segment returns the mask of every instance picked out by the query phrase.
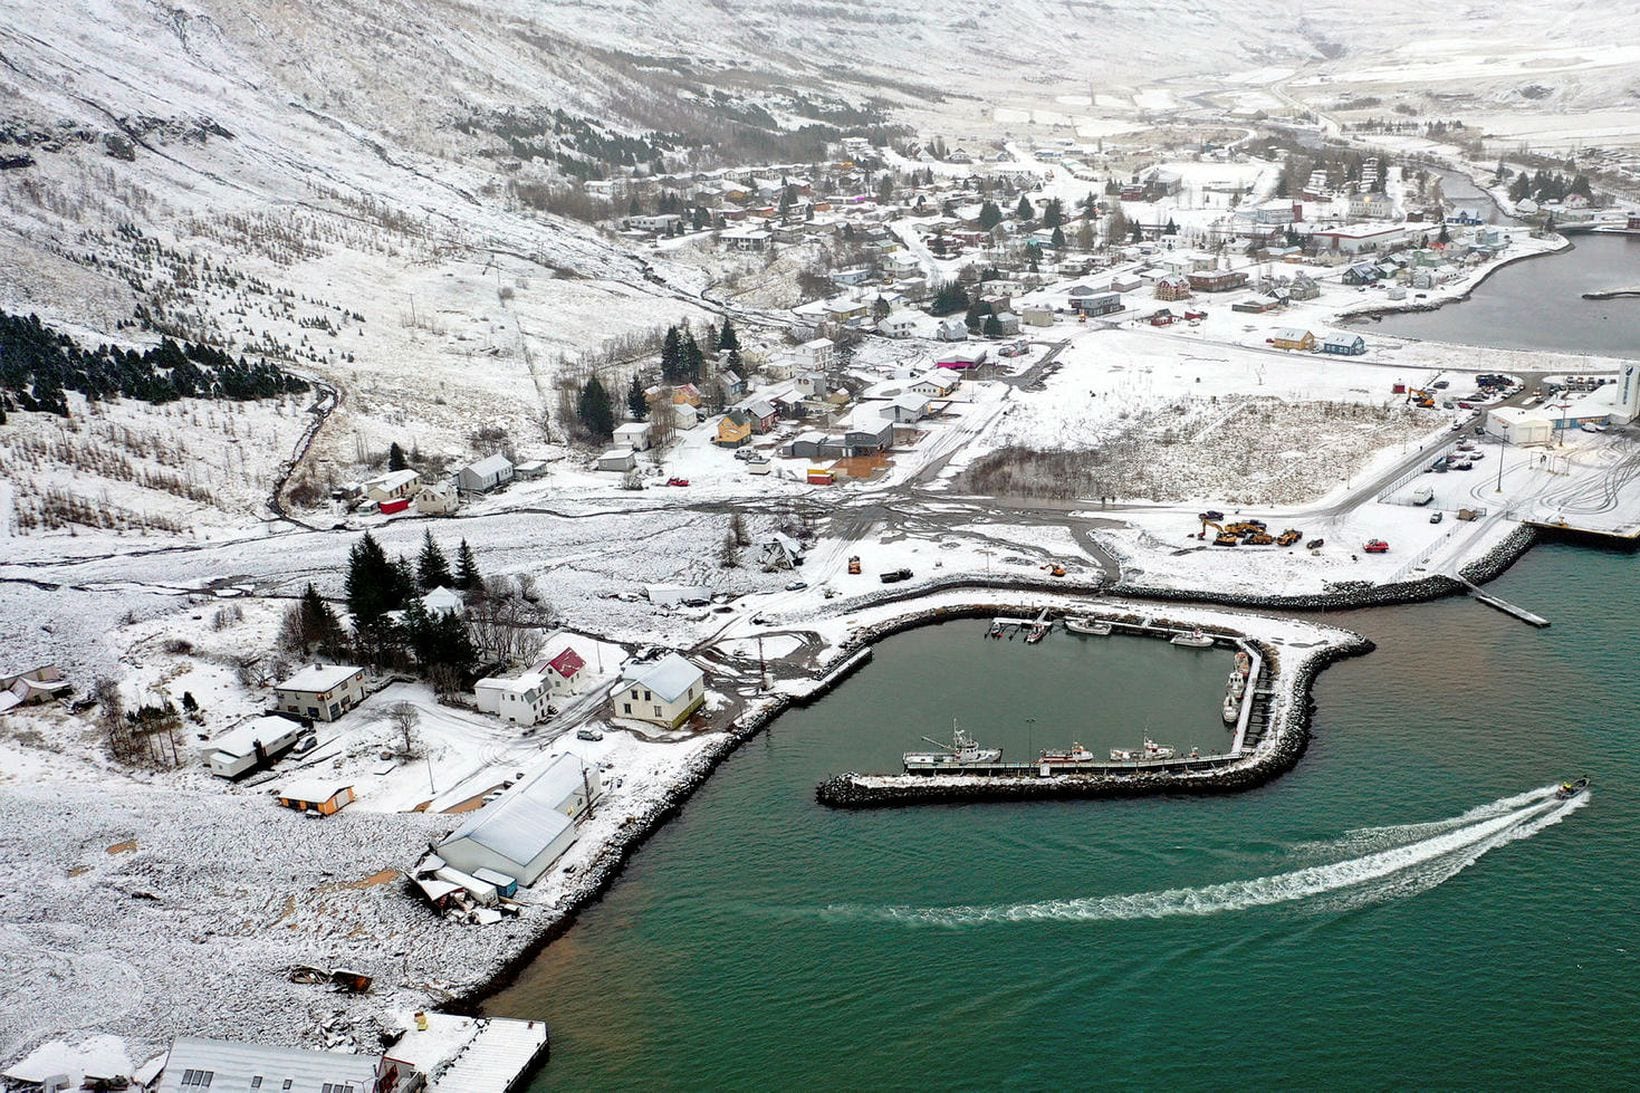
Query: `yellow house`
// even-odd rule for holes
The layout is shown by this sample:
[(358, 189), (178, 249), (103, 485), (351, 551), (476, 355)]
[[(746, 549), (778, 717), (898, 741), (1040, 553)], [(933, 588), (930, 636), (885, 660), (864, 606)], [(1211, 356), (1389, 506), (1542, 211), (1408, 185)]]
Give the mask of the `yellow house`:
[(1316, 348), (1316, 340), (1313, 332), (1296, 328), (1286, 328), (1277, 331), (1269, 340), (1269, 344), (1278, 349), (1312, 351)]
[(702, 403), (700, 392), (693, 383), (683, 383), (672, 388), (672, 400), (674, 405), (688, 405), (698, 409)]
[(714, 443), (721, 447), (739, 447), (750, 441), (753, 430), (752, 417), (744, 411), (736, 409), (728, 412), (719, 420)]
[(288, 783), (278, 791), (277, 800), (281, 806), (299, 811), (316, 813), (323, 816), (332, 815), (356, 799), (353, 787), (349, 782), (299, 780)]

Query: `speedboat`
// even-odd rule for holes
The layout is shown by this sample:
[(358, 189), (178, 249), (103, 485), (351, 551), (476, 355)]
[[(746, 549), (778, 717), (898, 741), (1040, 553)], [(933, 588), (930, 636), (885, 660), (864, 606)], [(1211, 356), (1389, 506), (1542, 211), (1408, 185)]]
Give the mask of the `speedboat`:
[(1201, 629), (1195, 628), (1187, 634), (1182, 633), (1176, 634), (1169, 639), (1171, 644), (1185, 647), (1200, 648), (1211, 648), (1215, 643), (1214, 638), (1205, 634)]
[(902, 757), (906, 770), (929, 770), (956, 769), (968, 766), (992, 764), (1001, 761), (1002, 749), (980, 748), (974, 740), (958, 728), (954, 719), (952, 742), (948, 745), (927, 737), (921, 738), (941, 750), (930, 752), (904, 753)]
[(1576, 796), (1588, 788), (1590, 779), (1585, 776), (1572, 781), (1562, 782), (1556, 791), (1557, 799), (1565, 800)]
[(1064, 621), (1067, 630), (1074, 633), (1097, 636), (1109, 636), (1112, 632), (1112, 623), (1089, 616), (1085, 617), (1067, 616)]

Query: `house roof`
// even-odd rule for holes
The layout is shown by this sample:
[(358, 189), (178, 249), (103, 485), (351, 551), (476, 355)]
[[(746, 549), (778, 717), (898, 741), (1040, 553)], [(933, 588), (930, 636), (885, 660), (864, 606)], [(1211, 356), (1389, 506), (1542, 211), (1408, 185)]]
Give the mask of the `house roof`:
[(497, 453), (470, 463), (463, 469), (481, 477), (485, 477), (504, 473), (512, 469), (513, 465), (503, 454)]
[(1324, 340), (1324, 344), (1333, 345), (1345, 345), (1352, 346), (1360, 342), (1364, 342), (1364, 338), (1358, 334), (1334, 334), (1327, 336)]
[(475, 692), (480, 689), (515, 694), (524, 694), (540, 688), (545, 680), (541, 674), (526, 673), (516, 677), (488, 677), (475, 682)]
[(637, 684), (659, 695), (663, 701), (671, 702), (682, 696), (696, 683), (703, 679), (704, 673), (692, 663), (677, 653), (669, 653), (656, 662), (642, 666), (628, 674), (625, 681)]
[(1310, 331), (1299, 328), (1281, 328), (1274, 332), (1274, 338), (1286, 341), (1301, 341), (1308, 336), (1312, 336)]
[(546, 662), (549, 669), (566, 679), (585, 668), (585, 660), (571, 648), (566, 648), (556, 656)]
[(349, 665), (324, 665), (314, 664), (300, 670), (285, 680), (276, 684), (276, 690), (290, 690), (319, 693), (334, 690), (362, 671), (360, 667)]
[(261, 1045), (181, 1036), (173, 1042), (159, 1087), (160, 1093), (187, 1093), (181, 1083), (186, 1070), (214, 1071), (213, 1089), (249, 1089), (253, 1078), (261, 1076), (264, 1089), (278, 1090), (290, 1079), (289, 1093), (319, 1093), (328, 1085), (352, 1085), (361, 1090), (373, 1089), (379, 1056)]
[(286, 718), (272, 715), (264, 715), (247, 720), (216, 736), (206, 746), (208, 751), (221, 752), (238, 758), (255, 753), (255, 741), (267, 742), (302, 731), (299, 724)]
[(574, 821), (560, 810), (574, 795), (585, 792), (584, 764), (577, 756), (563, 754), (538, 774), (507, 791), (496, 801), (472, 814), (470, 818), (441, 842), (440, 846), (465, 839), (484, 847), (521, 867), (525, 866), (550, 845)]
[(464, 600), (460, 593), (453, 589), (441, 586), (431, 589), (421, 597), (421, 602), (428, 611), (435, 613), (443, 611), (454, 612), (460, 611), (464, 605)]
[(416, 471), (408, 469), (403, 470), (391, 471), (365, 480), (363, 484), (366, 488), (378, 488), (384, 491), (391, 491), (415, 481), (420, 477)]
[(345, 790), (352, 789), (354, 782), (332, 775), (330, 776), (313, 776), (281, 782), (278, 787), (276, 796), (283, 799), (317, 802), (325, 801)]

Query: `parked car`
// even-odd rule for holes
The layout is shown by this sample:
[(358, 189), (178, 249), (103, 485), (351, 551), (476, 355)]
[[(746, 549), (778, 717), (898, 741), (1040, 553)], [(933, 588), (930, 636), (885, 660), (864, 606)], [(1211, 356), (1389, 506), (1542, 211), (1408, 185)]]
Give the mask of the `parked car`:
[(576, 734), (577, 739), (587, 741), (599, 741), (603, 739), (604, 735), (601, 730), (589, 727), (578, 730)]
[(913, 575), (912, 569), (907, 568), (902, 568), (889, 571), (880, 574), (881, 583), (888, 584), (900, 582), (910, 579)]
[(1444, 513), (1437, 511), (1430, 516), (1429, 521), (1430, 524), (1439, 524), (1443, 522), (1444, 518)]
[(1442, 380), (1438, 380), (1431, 385), (1436, 389), (1444, 390), (1450, 387), (1450, 381)]
[(314, 749), (317, 745), (317, 740), (315, 735), (309, 734), (299, 738), (293, 748), (294, 754), (304, 754)]
[(1366, 553), (1373, 554), (1382, 554), (1389, 552), (1389, 545), (1386, 541), (1379, 539), (1372, 539), (1365, 543), (1363, 549)]
[(688, 478), (672, 477), (667, 480), (666, 485), (670, 487), (687, 487), (691, 484)]
[(796, 591), (803, 590), (808, 588), (808, 583), (800, 578), (787, 583), (784, 590), (791, 591)]

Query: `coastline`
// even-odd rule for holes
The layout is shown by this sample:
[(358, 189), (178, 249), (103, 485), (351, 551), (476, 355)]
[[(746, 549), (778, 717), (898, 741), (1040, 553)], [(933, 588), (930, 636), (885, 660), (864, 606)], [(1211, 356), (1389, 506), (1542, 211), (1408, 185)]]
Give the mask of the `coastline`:
[(1464, 302), (1494, 275), (1508, 266), (1536, 259), (1564, 254), (1577, 248), (1575, 244), (1568, 236), (1560, 235), (1561, 245), (1552, 248), (1515, 255), (1498, 260), (1483, 272), (1480, 277), (1461, 289), (1437, 299), (1419, 302), (1409, 300), (1392, 304), (1376, 305), (1356, 310), (1348, 310), (1337, 313), (1337, 321), (1340, 325), (1353, 326), (1359, 321), (1377, 319), (1387, 315), (1436, 311), (1447, 305)]
[[(796, 691), (772, 693), (767, 701), (734, 722), (696, 758), (649, 812), (602, 848), (563, 897), (559, 911), (518, 949), (500, 959), (482, 981), (458, 992), (438, 1009), (463, 1016), (482, 1015), (485, 1002), (514, 983), (536, 958), (574, 925), (584, 910), (597, 904), (620, 877), (628, 861), (668, 822), (681, 813), (692, 797), (724, 761), (791, 707), (807, 705), (829, 693), (871, 660), (871, 646), (896, 634), (940, 622), (990, 616), (1001, 605), (983, 601), (977, 592), (988, 587), (1002, 594), (1041, 590), (1064, 599), (1077, 594), (1183, 605), (1189, 603), (1238, 611), (1260, 608), (1303, 613), (1347, 610), (1423, 602), (1463, 593), (1462, 583), (1440, 576), (1398, 585), (1339, 589), (1321, 596), (1273, 597), (1228, 594), (1216, 597), (1164, 589), (1082, 589), (1032, 578), (1015, 581), (956, 578), (941, 587), (920, 586), (914, 591), (880, 596), (868, 606), (888, 606), (926, 601), (939, 592), (972, 589), (975, 594), (960, 605), (929, 605), (916, 612), (893, 616), (860, 629), (844, 640), (808, 686)], [(1304, 696), (1296, 715), (1302, 722), (1302, 739), (1284, 749), (1279, 758), (1286, 765), (1271, 765), (1259, 784), (1266, 784), (1295, 767), (1309, 741), (1308, 727), (1314, 710), (1313, 683), (1321, 671), (1337, 661), (1371, 652), (1372, 642), (1356, 635), (1362, 646), (1347, 642), (1325, 648), (1334, 655), (1308, 657), (1292, 670), (1295, 692)], [(1541, 539), (1537, 530), (1523, 525), (1462, 573), (1477, 585), (1499, 576)], [(1296, 716), (1291, 706), (1283, 716)]]

